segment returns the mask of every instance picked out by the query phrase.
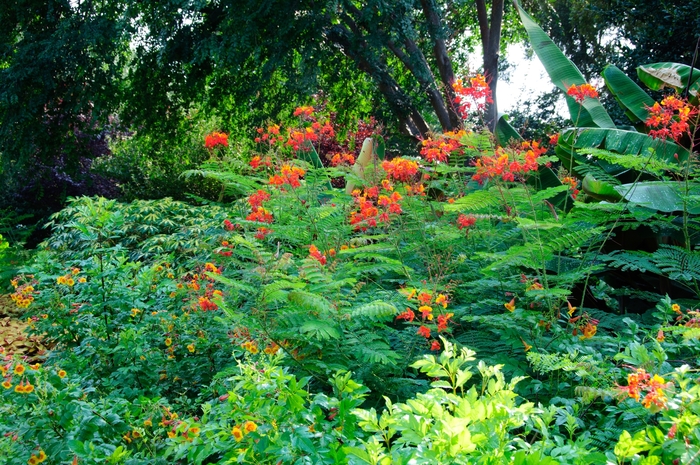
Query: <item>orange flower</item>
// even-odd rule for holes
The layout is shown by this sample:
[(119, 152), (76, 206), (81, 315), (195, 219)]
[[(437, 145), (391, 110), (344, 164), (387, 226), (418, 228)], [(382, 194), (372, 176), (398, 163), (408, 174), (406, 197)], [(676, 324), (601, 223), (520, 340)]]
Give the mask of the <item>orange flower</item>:
[(510, 302), (509, 302), (503, 305), (508, 311), (512, 312), (514, 311), (516, 306), (515, 303), (515, 297), (513, 297)]
[(243, 426), (243, 430), (247, 433), (254, 432), (257, 430), (257, 426), (254, 422), (250, 421), (246, 421)]
[(205, 148), (212, 149), (219, 145), (223, 146), (228, 147), (228, 135), (224, 133), (218, 132), (213, 132), (205, 137)]
[(567, 94), (575, 99), (577, 103), (581, 104), (587, 98), (598, 98), (598, 93), (594, 87), (587, 83), (578, 86), (574, 85), (570, 86), (567, 91)]
[(403, 320), (411, 322), (414, 320), (415, 316), (414, 312), (409, 308), (407, 308), (406, 311), (400, 314), (395, 318), (398, 320)]
[(309, 257), (317, 261), (322, 265), (324, 265), (327, 263), (327, 259), (325, 255), (320, 253), (320, 252), (316, 246), (312, 244), (309, 249)]
[(425, 326), (421, 325), (416, 333), (426, 338), (427, 339), (429, 339), (431, 333), (429, 328)]
[(237, 442), (240, 442), (243, 437), (243, 433), (241, 429), (237, 426), (234, 426), (231, 431), (231, 433), (234, 438)]

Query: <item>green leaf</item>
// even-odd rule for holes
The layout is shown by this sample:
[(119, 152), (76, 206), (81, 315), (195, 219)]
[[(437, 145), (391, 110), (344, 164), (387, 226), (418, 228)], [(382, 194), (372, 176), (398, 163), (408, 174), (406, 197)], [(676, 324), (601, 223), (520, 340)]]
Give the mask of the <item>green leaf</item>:
[(303, 323), (300, 329), (301, 332), (320, 340), (335, 339), (340, 339), (340, 333), (337, 328), (327, 321), (315, 319), (310, 319)]
[(615, 190), (615, 186), (603, 181), (599, 181), (591, 175), (589, 174), (584, 177), (582, 184), (582, 190), (588, 195), (598, 200), (617, 201), (621, 200), (622, 196)]
[(613, 65), (608, 65), (603, 70), (602, 75), (608, 88), (620, 105), (625, 111), (626, 116), (633, 122), (644, 122), (648, 117), (648, 112), (647, 107), (651, 107), (656, 102), (648, 94), (631, 79), (617, 67)]
[[(517, 0), (514, 1), (528, 35), (533, 49), (548, 73), (552, 82), (566, 94), (569, 87), (573, 85), (581, 85), (587, 82), (578, 69), (561, 51), (541, 28), (537, 24), (529, 14), (524, 11)], [(566, 96), (571, 118), (579, 126), (589, 127), (614, 128), (614, 123), (598, 99), (586, 98), (581, 106), (573, 98)]]
[(508, 146), (511, 141), (521, 142), (523, 139), (516, 129), (508, 122), (508, 115), (504, 114), (500, 114), (496, 125), (494, 134), (498, 145), (504, 147)]
[(624, 184), (613, 188), (626, 200), (631, 203), (667, 213), (679, 211), (683, 211), (684, 205), (678, 185), (662, 181), (651, 181), (647, 182), (643, 182)]
[[(640, 80), (648, 87), (652, 90), (657, 91), (667, 87), (671, 87), (680, 92), (687, 86), (691, 71), (691, 67), (684, 64), (669, 62), (656, 63), (639, 66), (637, 69), (637, 74)], [(698, 83), (700, 80), (700, 69), (693, 68), (691, 83), (691, 94), (697, 97)]]
[(571, 128), (562, 132), (555, 150), (558, 156), (566, 167), (576, 166), (577, 161), (570, 159), (577, 149), (588, 148), (602, 148), (615, 153), (631, 155), (649, 156), (650, 150), (655, 151), (653, 156), (669, 163), (675, 163), (677, 153), (679, 162), (687, 161), (689, 154), (688, 150), (668, 140), (654, 139), (646, 134), (618, 129), (592, 128)]

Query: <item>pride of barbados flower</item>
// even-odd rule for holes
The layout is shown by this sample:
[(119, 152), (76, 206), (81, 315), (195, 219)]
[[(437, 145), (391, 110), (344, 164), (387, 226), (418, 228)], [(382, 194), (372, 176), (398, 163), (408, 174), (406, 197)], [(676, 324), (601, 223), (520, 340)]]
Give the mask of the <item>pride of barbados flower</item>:
[(654, 138), (664, 139), (671, 137), (674, 141), (678, 142), (684, 134), (688, 134), (690, 130), (689, 120), (698, 114), (698, 109), (689, 104), (687, 100), (671, 95), (664, 98), (661, 103), (655, 102), (653, 106), (647, 108), (648, 112), (648, 117), (644, 124), (650, 128), (649, 135)]
[(228, 135), (224, 133), (218, 132), (213, 132), (205, 137), (205, 148), (212, 149), (220, 145), (228, 148)]
[(573, 85), (569, 87), (567, 91), (567, 95), (574, 98), (577, 103), (582, 104), (586, 98), (598, 98), (598, 93), (596, 89), (591, 85), (586, 83), (586, 84), (577, 85)]

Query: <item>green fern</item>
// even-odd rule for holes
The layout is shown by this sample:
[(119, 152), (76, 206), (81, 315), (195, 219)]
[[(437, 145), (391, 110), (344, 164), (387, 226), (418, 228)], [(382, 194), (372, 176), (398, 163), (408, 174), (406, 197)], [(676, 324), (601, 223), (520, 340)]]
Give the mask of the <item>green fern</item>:
[(653, 260), (660, 270), (671, 279), (681, 281), (692, 281), (700, 279), (700, 252), (696, 251), (689, 251), (683, 248), (676, 246), (662, 244), (652, 255)]
[(360, 320), (366, 322), (373, 322), (390, 321), (399, 313), (397, 308), (393, 305), (382, 301), (374, 301), (352, 309), (349, 311), (350, 317), (354, 320)]

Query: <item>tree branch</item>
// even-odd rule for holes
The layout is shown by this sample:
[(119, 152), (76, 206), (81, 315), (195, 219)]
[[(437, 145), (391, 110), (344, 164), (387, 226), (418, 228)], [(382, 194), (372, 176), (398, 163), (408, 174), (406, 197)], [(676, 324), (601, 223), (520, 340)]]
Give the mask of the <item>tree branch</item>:
[(453, 104), (456, 96), (452, 87), (455, 80), (454, 73), (445, 42), (440, 36), (442, 27), (439, 15), (437, 13), (433, 0), (421, 0), (422, 8), (427, 20), (429, 33), (433, 42), (433, 52), (444, 88), (446, 99), (449, 102), (448, 109), (452, 128), (457, 127), (461, 124), (461, 119), (457, 113)]

